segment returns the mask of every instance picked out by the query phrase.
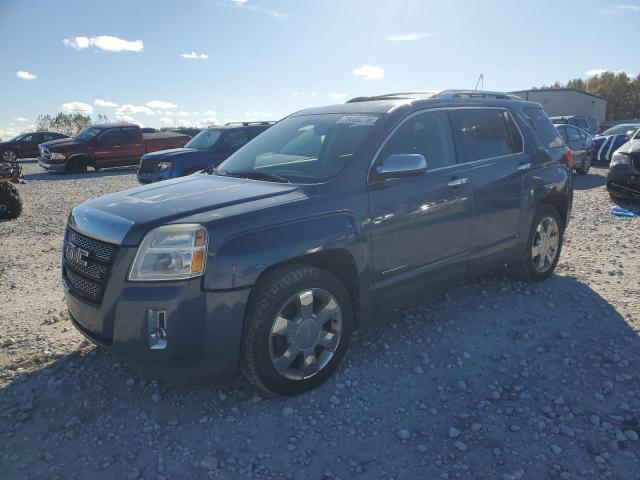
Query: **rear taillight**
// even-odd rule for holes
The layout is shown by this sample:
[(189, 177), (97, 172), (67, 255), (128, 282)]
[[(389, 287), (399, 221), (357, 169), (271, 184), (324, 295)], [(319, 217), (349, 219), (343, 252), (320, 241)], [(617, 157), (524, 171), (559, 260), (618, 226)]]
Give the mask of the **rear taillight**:
[(573, 161), (573, 154), (571, 149), (567, 148), (565, 150), (565, 154), (566, 164), (569, 169), (572, 169), (573, 167), (574, 162)]

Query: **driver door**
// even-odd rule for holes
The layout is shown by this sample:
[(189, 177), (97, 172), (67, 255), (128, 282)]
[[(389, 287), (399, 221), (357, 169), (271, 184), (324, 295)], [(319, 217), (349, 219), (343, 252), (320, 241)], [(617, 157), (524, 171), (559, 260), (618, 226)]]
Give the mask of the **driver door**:
[(399, 154), (421, 154), (426, 158), (427, 170), (423, 175), (388, 179), (370, 185), (369, 189), (374, 285), (374, 289), (395, 285), (400, 286), (419, 280), (422, 287), (424, 280), (441, 281), (444, 276), (453, 276), (466, 273), (466, 263), (471, 244), (472, 214), (472, 192), (470, 166), (457, 163), (455, 143), (448, 110), (418, 112), (404, 120), (392, 133), (385, 143), (375, 163), (374, 168), (390, 155)]
[(98, 168), (103, 168), (114, 167), (120, 165), (119, 161), (122, 157), (121, 146), (121, 133), (119, 128), (112, 128), (101, 133), (96, 140), (94, 153), (95, 159), (95, 163)]

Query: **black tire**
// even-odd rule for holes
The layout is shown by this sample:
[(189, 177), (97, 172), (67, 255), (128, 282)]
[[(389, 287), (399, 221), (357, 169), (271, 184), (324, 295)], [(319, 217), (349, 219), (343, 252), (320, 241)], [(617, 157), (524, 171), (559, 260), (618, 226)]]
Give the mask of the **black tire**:
[(66, 163), (65, 173), (87, 173), (87, 161), (83, 158), (72, 158)]
[(7, 188), (7, 186), (0, 183), (0, 219), (6, 220), (7, 219), (15, 219), (22, 213), (22, 203), (18, 192), (13, 188)]
[(582, 167), (580, 169), (576, 169), (576, 172), (581, 175), (586, 175), (589, 171), (592, 163), (590, 154), (588, 155), (584, 162)]
[(6, 150), (2, 152), (2, 157), (0, 158), (4, 161), (9, 162), (13, 162), (18, 160), (18, 155), (16, 151), (12, 150)]
[[(334, 276), (325, 270), (301, 264), (293, 264), (276, 268), (263, 276), (256, 285), (250, 297), (245, 316), (245, 325), (242, 343), (241, 370), (246, 379), (260, 389), (268, 393), (287, 396), (300, 394), (318, 387), (337, 369), (348, 348), (353, 328), (353, 310), (350, 296), (342, 283)], [(310, 377), (301, 379), (290, 379), (281, 374), (273, 364), (270, 352), (271, 330), (277, 315), (292, 297), (307, 289), (321, 289), (333, 296), (341, 312), (341, 335), (333, 355), (326, 365)]]
[[(538, 206), (535, 213), (526, 244), (521, 254), (521, 258), (517, 263), (510, 265), (511, 274), (518, 280), (529, 283), (542, 282), (552, 275), (560, 258), (563, 241), (564, 230), (565, 226), (557, 210), (549, 205), (543, 204)], [(532, 253), (538, 227), (544, 219), (550, 217), (555, 221), (558, 228), (558, 244), (554, 260), (550, 264), (548, 268), (543, 271), (538, 270), (535, 265), (535, 260)]]

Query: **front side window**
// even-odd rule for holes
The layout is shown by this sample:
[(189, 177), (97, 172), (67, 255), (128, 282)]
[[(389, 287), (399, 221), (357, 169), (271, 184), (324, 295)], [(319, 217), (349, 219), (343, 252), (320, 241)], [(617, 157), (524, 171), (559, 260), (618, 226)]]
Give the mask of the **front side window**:
[(248, 143), (220, 165), (218, 169), (221, 174), (236, 175), (277, 175), (291, 182), (308, 183), (316, 183), (323, 182), (335, 176), (346, 167), (369, 136), (379, 117), (371, 114), (320, 114), (316, 115), (292, 116), (277, 123)]
[(569, 142), (573, 142), (578, 141), (581, 139), (581, 135), (579, 130), (577, 128), (567, 127), (567, 141)]
[(588, 129), (589, 127), (589, 125), (586, 119), (582, 118), (575, 118), (574, 121), (575, 126), (582, 129)]
[(88, 127), (80, 132), (75, 138), (80, 141), (85, 141), (83, 142), (89, 141), (96, 137), (101, 131), (100, 129), (96, 128)]
[(248, 142), (248, 136), (245, 130), (240, 130), (238, 131), (233, 131), (228, 133), (222, 141), (222, 150), (228, 151), (229, 150), (236, 150), (238, 149)]
[(391, 155), (398, 154), (420, 154), (425, 157), (428, 170), (445, 167), (456, 163), (455, 148), (448, 112), (444, 111), (434, 111), (415, 115), (404, 122), (393, 134), (383, 148), (379, 159), (384, 159)]
[(476, 108), (455, 110), (454, 114), (458, 124), (457, 128), (462, 142), (466, 161), (472, 161), (509, 155), (522, 152), (522, 139), (510, 116), (506, 111), (501, 109)]
[(110, 129), (101, 134), (98, 139), (99, 143), (103, 145), (119, 145), (121, 137), (119, 129)]
[(34, 141), (35, 139), (35, 135), (31, 134), (28, 134), (21, 138), (20, 141), (24, 143), (28, 143)]
[(184, 148), (189, 148), (197, 150), (206, 151), (213, 147), (221, 136), (221, 131), (218, 129), (205, 129), (199, 133), (186, 144)]
[(541, 108), (524, 107), (522, 111), (524, 117), (527, 122), (535, 132), (545, 148), (553, 148), (562, 147), (564, 143), (555, 127)]

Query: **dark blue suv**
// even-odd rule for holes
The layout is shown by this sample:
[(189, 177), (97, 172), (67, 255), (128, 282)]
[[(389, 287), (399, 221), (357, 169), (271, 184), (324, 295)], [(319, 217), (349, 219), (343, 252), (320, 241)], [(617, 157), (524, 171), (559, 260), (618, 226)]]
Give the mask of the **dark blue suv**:
[(85, 336), (115, 353), (167, 373), (194, 374), (218, 381), (232, 379), (241, 371), (254, 385), (269, 392), (286, 395), (301, 393), (322, 384), (339, 366), (348, 349), (353, 330), (364, 326), (377, 309), (424, 297), (427, 291), (506, 265), (519, 280), (537, 283), (551, 276), (558, 262), (573, 202), (571, 154), (539, 104), (505, 94), (471, 91), (388, 94), (290, 114), (216, 167), (186, 177), (114, 193), (87, 201), (70, 213), (63, 250), (62, 281), (72, 322)]
[(158, 151), (142, 156), (137, 175), (138, 181), (143, 184), (185, 176), (206, 168), (218, 165), (233, 153), (271, 126), (275, 122), (239, 122), (237, 123), (229, 123), (224, 126), (205, 129), (199, 133), (182, 148)]

